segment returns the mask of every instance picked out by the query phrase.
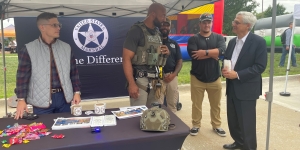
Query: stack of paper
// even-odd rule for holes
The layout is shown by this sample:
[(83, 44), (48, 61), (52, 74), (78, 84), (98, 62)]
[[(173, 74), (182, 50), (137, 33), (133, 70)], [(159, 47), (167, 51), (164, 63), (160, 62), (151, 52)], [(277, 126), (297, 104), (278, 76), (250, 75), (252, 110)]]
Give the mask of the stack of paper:
[(98, 116), (92, 117), (91, 126), (91, 127), (104, 126), (113, 126), (117, 125), (116, 118), (114, 115), (107, 115), (103, 116)]
[(124, 107), (122, 107), (121, 106), (120, 111), (112, 111), (113, 114), (119, 119), (125, 119), (135, 117), (141, 116), (142, 115), (144, 111), (148, 109), (145, 105), (141, 105), (141, 106)]

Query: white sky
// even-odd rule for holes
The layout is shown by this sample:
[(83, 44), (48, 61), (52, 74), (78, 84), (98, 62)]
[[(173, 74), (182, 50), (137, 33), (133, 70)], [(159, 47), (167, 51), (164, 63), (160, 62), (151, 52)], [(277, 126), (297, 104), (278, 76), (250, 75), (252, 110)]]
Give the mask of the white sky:
[[(287, 12), (294, 12), (294, 5), (296, 4), (300, 4), (300, 0), (277, 0), (277, 4), (278, 3), (284, 6), (285, 6)], [(256, 10), (259, 14), (262, 10), (262, 1), (263, 3), (263, 9), (266, 10), (269, 6), (270, 4), (272, 8), (273, 2), (273, 0), (254, 0), (256, 1), (261, 5), (257, 7)]]
[[(3, 27), (5, 28), (6, 27), (9, 26), (10, 24), (13, 24), (14, 25), (14, 19), (13, 18), (7, 19), (6, 20), (3, 20)], [(1, 24), (0, 24), (0, 29), (1, 29)], [(0, 22), (0, 23), (2, 23)]]

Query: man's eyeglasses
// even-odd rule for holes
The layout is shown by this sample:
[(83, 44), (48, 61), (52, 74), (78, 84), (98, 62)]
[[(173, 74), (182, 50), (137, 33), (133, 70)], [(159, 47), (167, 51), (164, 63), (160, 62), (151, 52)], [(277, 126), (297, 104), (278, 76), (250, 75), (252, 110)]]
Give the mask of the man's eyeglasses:
[(57, 27), (62, 28), (62, 24), (61, 23), (57, 24), (53, 23), (55, 24), (42, 24), (45, 25), (49, 25), (55, 28), (59, 28)]
[(245, 23), (241, 23), (237, 21), (232, 21), (232, 24), (236, 25), (243, 24)]

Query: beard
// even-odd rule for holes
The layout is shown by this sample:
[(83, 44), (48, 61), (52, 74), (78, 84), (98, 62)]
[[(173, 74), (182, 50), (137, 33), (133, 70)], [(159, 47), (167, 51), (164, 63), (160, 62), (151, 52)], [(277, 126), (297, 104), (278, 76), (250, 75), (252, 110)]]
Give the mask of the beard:
[(153, 22), (154, 25), (159, 28), (161, 27), (161, 22), (159, 22), (159, 21), (156, 17)]
[(162, 29), (164, 30), (160, 30), (161, 33), (163, 37), (168, 37), (168, 36), (170, 32), (170, 30), (166, 29)]
[(204, 33), (209, 33), (211, 31), (201, 31)]

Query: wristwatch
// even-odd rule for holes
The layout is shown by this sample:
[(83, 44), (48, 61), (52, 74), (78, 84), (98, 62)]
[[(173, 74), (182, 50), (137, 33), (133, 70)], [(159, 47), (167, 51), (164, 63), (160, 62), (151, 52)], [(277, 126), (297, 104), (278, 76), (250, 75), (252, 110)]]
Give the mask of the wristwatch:
[(208, 50), (206, 50), (206, 56), (208, 56)]
[(80, 91), (76, 91), (75, 93), (74, 91), (74, 94), (78, 94), (81, 95), (81, 92)]
[(18, 103), (20, 101), (25, 101), (25, 99), (23, 98), (17, 98)]

